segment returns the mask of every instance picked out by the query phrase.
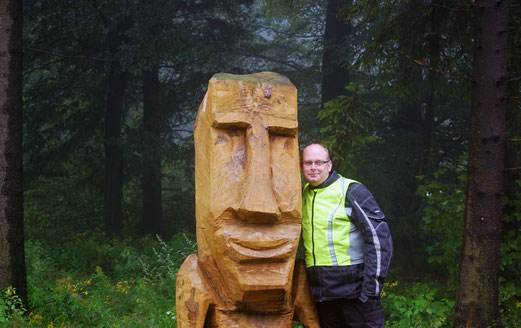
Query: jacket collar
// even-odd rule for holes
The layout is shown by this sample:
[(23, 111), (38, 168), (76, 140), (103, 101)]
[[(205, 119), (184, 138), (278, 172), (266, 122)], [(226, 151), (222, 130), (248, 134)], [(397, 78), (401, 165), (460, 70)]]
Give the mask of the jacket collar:
[(310, 185), (309, 184), (310, 189), (319, 189), (324, 188), (330, 185), (340, 178), (340, 176), (336, 173), (337, 172), (333, 169), (330, 173), (327, 179), (319, 185), (314, 187), (313, 187)]

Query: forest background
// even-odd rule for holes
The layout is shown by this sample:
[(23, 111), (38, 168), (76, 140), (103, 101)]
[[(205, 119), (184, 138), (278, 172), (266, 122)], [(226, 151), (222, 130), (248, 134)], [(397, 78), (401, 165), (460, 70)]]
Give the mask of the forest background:
[[(175, 327), (175, 276), (184, 258), (195, 251), (193, 120), (210, 78), (216, 72), (243, 74), (269, 70), (287, 75), (299, 90), (299, 145), (320, 141), (328, 146), (337, 172), (362, 182), (374, 193), (391, 227), (395, 248), (392, 268), (382, 296), (389, 327), (450, 327), (453, 323), (465, 213), (465, 188), (469, 151), (474, 38), (473, 23), (477, 8), (472, 2), (441, 0), (402, 1), (354, 0), (333, 1), (189, 0), (25, 0), (23, 10), (23, 148), (25, 244), (27, 275), (27, 295), (10, 287), (3, 289), (0, 299), (0, 322), (13, 326), (76, 327)], [(509, 73), (506, 112), (506, 134), (499, 288), (499, 314), (505, 327), (521, 327), (521, 181), (519, 175), (521, 164), (521, 85), (521, 1), (511, 1), (507, 59)], [(25, 310), (16, 305), (26, 296)]]

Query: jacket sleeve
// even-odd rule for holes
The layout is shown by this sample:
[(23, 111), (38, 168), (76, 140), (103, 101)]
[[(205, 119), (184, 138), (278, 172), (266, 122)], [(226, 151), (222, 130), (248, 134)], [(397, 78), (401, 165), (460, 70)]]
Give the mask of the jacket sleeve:
[(390, 266), (393, 251), (392, 240), (389, 228), (384, 215), (372, 194), (366, 187), (358, 183), (353, 183), (349, 187), (346, 197), (346, 207), (351, 206), (351, 217), (361, 232), (362, 237), (364, 241), (364, 274), (361, 294), (358, 298), (364, 303), (369, 299), (378, 299)]

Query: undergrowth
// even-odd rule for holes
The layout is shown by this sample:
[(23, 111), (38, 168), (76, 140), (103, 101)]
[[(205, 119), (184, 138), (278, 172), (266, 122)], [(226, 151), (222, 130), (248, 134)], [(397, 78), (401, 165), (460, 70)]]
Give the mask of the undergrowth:
[[(0, 324), (3, 320), (4, 326), (21, 327), (176, 327), (175, 294), (175, 281), (178, 269), (188, 254), (196, 252), (195, 236), (185, 233), (176, 234), (169, 241), (150, 237), (133, 240), (109, 239), (101, 233), (84, 233), (73, 237), (69, 242), (63, 243), (60, 247), (45, 245), (40, 241), (27, 241), (26, 246), (28, 273), (29, 311), (22, 317), (24, 309), (15, 310), (12, 305), (16, 298), (8, 298), (4, 297), (0, 298)], [(13, 293), (12, 289), (4, 293)]]

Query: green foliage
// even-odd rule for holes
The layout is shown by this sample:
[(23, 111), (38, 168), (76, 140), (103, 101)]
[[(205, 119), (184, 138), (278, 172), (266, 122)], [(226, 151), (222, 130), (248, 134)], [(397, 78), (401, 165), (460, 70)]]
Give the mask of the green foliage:
[(28, 315), (27, 326), (106, 327), (175, 327), (176, 318), (175, 309), (175, 283), (177, 271), (187, 255), (196, 251), (195, 236), (185, 233), (177, 233), (169, 241), (147, 237), (135, 240), (108, 239), (100, 232), (91, 234), (87, 233), (73, 237), (69, 243), (49, 246), (39, 241), (29, 241), (27, 245), (29, 298), (32, 312)]
[(102, 226), (102, 220), (92, 218), (101, 218), (102, 208), (101, 209), (102, 198), (98, 190), (91, 184), (85, 183), (90, 177), (88, 172), (74, 169), (69, 165), (70, 173), (64, 176), (48, 177), (43, 176), (33, 181), (26, 183), (24, 195), (24, 204), (25, 230), (28, 236), (38, 236), (39, 238), (52, 240), (59, 243), (82, 231), (91, 231)]
[(322, 123), (321, 133), (326, 137), (322, 143), (330, 150), (330, 155), (337, 169), (348, 172), (353, 172), (357, 166), (357, 157), (367, 144), (375, 141), (375, 137), (372, 132), (374, 128), (372, 113), (380, 106), (377, 102), (372, 102), (367, 100), (368, 90), (361, 84), (351, 83), (346, 89), (350, 95), (346, 96), (342, 95), (337, 98), (326, 103), (323, 109), (318, 113), (317, 117)]
[[(501, 248), (500, 277), (500, 306), (503, 322), (511, 325), (511, 327), (517, 327), (515, 324), (521, 323), (521, 287), (519, 283), (519, 273), (521, 270), (521, 248), (518, 246), (521, 245), (521, 192), (519, 190), (510, 198), (505, 199), (503, 211), (503, 234)], [(517, 180), (517, 184), (521, 189), (521, 180)]]
[(13, 326), (18, 323), (24, 320), (23, 316), (26, 311), (20, 298), (16, 293), (16, 290), (10, 286), (4, 290), (0, 290), (0, 324)]
[[(176, 318), (175, 301), (175, 283), (177, 271), (187, 255), (196, 251), (195, 236), (185, 233), (177, 233), (169, 240), (147, 237), (134, 240), (128, 238), (124, 240), (106, 238), (101, 232), (72, 235), (70, 242), (60, 245), (31, 240), (26, 244), (29, 279), (28, 283), (31, 312), (25, 320), (19, 314), (8, 322), (15, 322), (17, 327), (32, 327), (36, 326), (53, 327), (175, 327)], [(405, 282), (387, 283), (382, 293), (382, 301), (386, 313), (387, 327), (450, 327), (454, 304), (454, 285), (435, 281), (416, 283)], [(517, 327), (521, 312), (515, 279), (508, 284), (502, 283), (502, 313), (505, 327)]]
[(152, 284), (155, 282), (156, 286), (166, 293), (175, 285), (178, 268), (180, 267), (184, 260), (188, 255), (197, 252), (197, 247), (195, 241), (191, 239), (185, 234), (175, 234), (170, 243), (177, 246), (173, 247), (164, 242), (158, 235), (157, 240), (159, 244), (159, 248), (153, 248), (153, 252), (154, 256), (146, 262), (140, 259), (144, 275), (144, 280)]
[(382, 295), (382, 303), (387, 315), (387, 326), (395, 328), (418, 328), (423, 327), (427, 328), (450, 327), (454, 308), (454, 302), (451, 298), (447, 296), (447, 291), (435, 284), (419, 283), (401, 286), (396, 281), (385, 286)]
[[(448, 277), (447, 289), (455, 292), (460, 257), (461, 241), (463, 232), (464, 200), (464, 191), (466, 176), (465, 168), (461, 165), (451, 169), (444, 168), (437, 171), (432, 179), (428, 179), (418, 188), (418, 194), (422, 197), (425, 204), (422, 217), (422, 226), (430, 237), (430, 245), (426, 248), (429, 255), (429, 261), (439, 264), (438, 271), (441, 278)], [(521, 242), (521, 193), (517, 192), (512, 198), (505, 198), (503, 213), (503, 232), (501, 250), (499, 288), (499, 298), (501, 315), (504, 327), (518, 327), (521, 320), (521, 287), (519, 283), (519, 273), (521, 269), (521, 250), (519, 246)], [(521, 187), (521, 180), (517, 183)]]
[(429, 255), (429, 262), (433, 262), (439, 264), (444, 270), (452, 282), (456, 281), (456, 277), (459, 264), (461, 248), (461, 240), (463, 232), (463, 219), (465, 202), (464, 187), (466, 179), (466, 174), (464, 166), (460, 166), (453, 170), (442, 168), (435, 172), (432, 179), (427, 179), (423, 184), (419, 186), (417, 194), (422, 198), (424, 205), (422, 216), (422, 228), (428, 233), (429, 239), (429, 245), (426, 249)]

